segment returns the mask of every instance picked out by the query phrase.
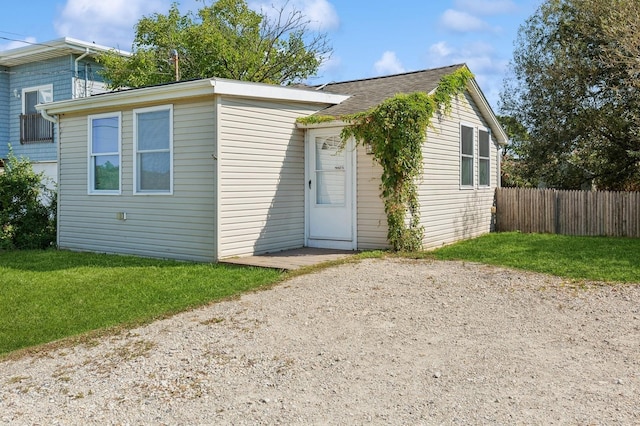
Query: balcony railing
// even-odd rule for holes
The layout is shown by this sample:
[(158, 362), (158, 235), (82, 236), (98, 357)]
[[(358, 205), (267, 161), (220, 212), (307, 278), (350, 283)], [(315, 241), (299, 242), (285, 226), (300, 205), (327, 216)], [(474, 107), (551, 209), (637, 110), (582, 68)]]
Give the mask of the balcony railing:
[(38, 112), (34, 114), (20, 114), (20, 143), (23, 144), (53, 142), (53, 123), (43, 118)]

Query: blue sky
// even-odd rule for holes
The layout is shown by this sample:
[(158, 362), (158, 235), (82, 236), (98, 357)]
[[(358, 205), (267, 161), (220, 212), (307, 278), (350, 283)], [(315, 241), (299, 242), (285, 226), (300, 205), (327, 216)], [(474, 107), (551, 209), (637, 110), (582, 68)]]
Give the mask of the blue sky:
[[(497, 113), (499, 94), (519, 27), (536, 9), (543, 0), (400, 0), (393, 2), (381, 2), (358, 0), (289, 0), (289, 4), (304, 12), (312, 22), (314, 28), (327, 33), (334, 50), (332, 57), (323, 65), (313, 83), (350, 80), (418, 70), (464, 62), (468, 64), (493, 107)], [(0, 50), (23, 46), (19, 41), (42, 42), (66, 36), (130, 51), (134, 25), (141, 16), (157, 12), (166, 13), (173, 0), (32, 0), (26, 3), (12, 1), (3, 3), (0, 22)], [(281, 4), (287, 0), (248, 0), (249, 5), (257, 10)], [(202, 0), (183, 0), (179, 2), (181, 11), (196, 10), (202, 6)]]

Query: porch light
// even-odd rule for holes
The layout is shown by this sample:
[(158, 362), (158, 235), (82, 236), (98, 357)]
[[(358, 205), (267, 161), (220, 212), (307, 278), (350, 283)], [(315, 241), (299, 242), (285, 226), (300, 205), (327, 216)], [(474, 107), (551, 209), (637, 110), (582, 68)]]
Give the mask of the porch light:
[(369, 142), (368, 141), (365, 145), (365, 151), (367, 155), (373, 155), (373, 147), (371, 143)]

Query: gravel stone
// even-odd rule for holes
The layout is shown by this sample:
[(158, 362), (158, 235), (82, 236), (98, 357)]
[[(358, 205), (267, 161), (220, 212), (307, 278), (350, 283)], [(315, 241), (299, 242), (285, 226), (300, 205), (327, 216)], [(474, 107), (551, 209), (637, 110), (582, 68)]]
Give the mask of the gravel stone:
[(290, 279), (271, 289), (246, 294), (237, 299), (217, 303), (99, 340), (93, 344), (68, 347), (0, 362), (0, 424), (119, 425), (218, 424), (640, 424), (640, 285), (611, 285), (569, 281), (549, 276), (462, 262), (418, 261), (398, 259), (374, 259), (339, 266)]

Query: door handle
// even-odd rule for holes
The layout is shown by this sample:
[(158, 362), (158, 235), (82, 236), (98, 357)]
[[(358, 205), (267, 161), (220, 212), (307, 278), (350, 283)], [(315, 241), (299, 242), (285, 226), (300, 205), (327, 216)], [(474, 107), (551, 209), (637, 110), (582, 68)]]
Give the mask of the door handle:
[(308, 181), (309, 189), (311, 189), (311, 187), (312, 181), (310, 180)]

